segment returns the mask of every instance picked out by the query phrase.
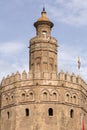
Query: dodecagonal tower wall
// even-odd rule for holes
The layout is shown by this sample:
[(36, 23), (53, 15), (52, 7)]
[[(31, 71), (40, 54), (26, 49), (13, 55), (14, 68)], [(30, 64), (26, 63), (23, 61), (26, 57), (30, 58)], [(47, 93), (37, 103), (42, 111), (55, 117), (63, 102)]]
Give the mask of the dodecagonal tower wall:
[[(44, 80), (38, 79), (38, 78), (34, 80), (30, 78), (29, 79), (29, 74), (28, 74), (24, 71), (21, 75), (18, 71), (16, 74), (12, 74), (12, 76), (8, 76), (2, 80), (2, 93), (1, 114), (1, 130), (7, 130), (8, 127), (9, 129), (10, 130), (24, 130), (31, 129), (29, 130), (38, 129), (43, 129), (47, 130), (48, 128), (53, 129), (57, 128), (58, 129), (70, 129), (71, 125), (73, 125), (72, 130), (77, 129), (79, 130), (81, 127), (81, 120), (83, 114), (84, 116), (85, 128), (86, 127), (87, 115), (87, 99), (86, 97), (87, 93), (86, 89), (87, 85), (86, 84), (80, 77), (76, 77), (75, 74), (70, 75), (69, 73), (65, 73), (62, 71), (60, 72), (58, 78), (57, 76), (57, 80), (47, 79), (42, 79)], [(72, 110), (74, 115), (70, 115)], [(51, 113), (49, 113), (49, 110), (51, 110)], [(77, 120), (76, 116), (77, 117), (79, 118)], [(29, 113), (26, 112), (28, 111)]]
[(28, 74), (24, 71), (21, 75), (18, 71), (16, 74), (12, 74), (10, 77), (9, 75), (1, 81), (1, 130), (42, 130), (48, 130), (48, 129), (52, 130), (56, 129), (57, 130), (78, 130), (82, 129), (82, 117), (84, 117), (85, 130), (87, 127), (87, 85), (84, 81), (80, 76), (75, 76), (75, 74), (70, 75), (69, 73), (64, 73), (62, 70), (58, 75), (57, 72), (57, 41), (55, 38), (51, 37), (51, 28), (53, 27), (53, 23), (47, 18), (45, 9), (42, 10), (41, 16), (38, 20), (38, 21), (33, 24), (36, 28), (36, 36), (30, 40), (30, 70)]

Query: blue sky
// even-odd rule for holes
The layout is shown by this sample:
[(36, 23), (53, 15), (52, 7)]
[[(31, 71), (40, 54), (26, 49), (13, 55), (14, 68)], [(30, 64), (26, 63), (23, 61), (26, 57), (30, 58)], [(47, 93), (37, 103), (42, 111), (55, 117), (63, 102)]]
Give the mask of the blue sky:
[[(71, 73), (73, 72), (77, 75), (80, 73), (81, 76), (83, 78), (87, 81), (87, 0), (76, 0), (54, 0), (56, 1), (51, 0), (47, 1), (48, 0), (12, 0), (6, 1), (8, 0), (3, 0), (1, 1), (0, 2), (0, 80), (5, 76), (9, 74), (10, 74), (10, 76), (13, 71), (15, 74), (18, 69), (21, 73), (25, 69), (28, 73), (29, 64), (28, 66), (29, 60), (29, 56), (28, 52), (29, 52), (28, 48), (29, 44), (29, 39), (36, 35), (35, 28), (33, 27), (33, 23), (40, 17), (43, 6), (43, 3), (45, 3), (45, 6), (47, 13), (48, 18), (53, 22), (55, 26), (52, 30), (52, 36), (56, 37), (58, 41), (59, 48), (58, 49), (58, 68), (60, 72), (61, 68), (65, 72), (67, 71)], [(80, 56), (81, 62), (81, 67), (80, 72), (78, 70), (77, 63), (78, 56)]]

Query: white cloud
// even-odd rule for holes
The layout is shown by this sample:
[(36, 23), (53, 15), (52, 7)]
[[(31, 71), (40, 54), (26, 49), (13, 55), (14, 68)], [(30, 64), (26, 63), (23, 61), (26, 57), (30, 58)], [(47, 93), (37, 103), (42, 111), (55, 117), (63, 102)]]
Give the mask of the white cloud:
[(71, 1), (65, 0), (56, 0), (55, 5), (54, 7), (54, 4), (50, 3), (47, 5), (48, 7), (52, 17), (55, 17), (56, 20), (61, 21), (65, 23), (74, 25), (78, 26), (81, 25), (79, 26), (83, 25), (87, 25), (87, 0), (69, 0)]
[[(26, 44), (21, 42), (8, 42), (4, 43), (0, 43), (1, 47), (0, 45), (0, 81), (2, 78), (3, 77), (14, 72), (15, 74), (18, 69), (21, 73), (24, 69), (27, 70), (28, 70), (28, 62), (27, 60), (28, 56), (26, 56), (27, 50), (28, 50)], [(25, 49), (26, 47), (26, 51)]]
[(24, 43), (16, 42), (8, 42), (6, 43), (0, 43), (1, 44), (0, 49), (0, 53), (5, 54), (14, 54), (18, 53), (18, 52), (23, 50), (24, 47), (25, 49), (25, 44)]
[(2, 78), (8, 76), (6, 75), (11, 75), (12, 73), (16, 73), (18, 70), (21, 74), (23, 71), (24, 70), (26, 70), (27, 73), (29, 71), (29, 67), (27, 63), (23, 61), (22, 62), (18, 61), (20, 62), (16, 62), (14, 61), (13, 63), (7, 62), (4, 61), (6, 60), (1, 60), (0, 63), (0, 80), (2, 80)]

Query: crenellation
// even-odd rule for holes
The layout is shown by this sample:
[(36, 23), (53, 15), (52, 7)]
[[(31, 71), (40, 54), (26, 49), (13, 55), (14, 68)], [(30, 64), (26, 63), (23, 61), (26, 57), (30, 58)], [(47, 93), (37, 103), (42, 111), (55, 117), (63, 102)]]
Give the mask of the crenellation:
[(1, 82), (1, 86), (5, 86), (5, 83), (6, 81), (4, 76)]
[(71, 81), (71, 77), (69, 73), (67, 71), (65, 74), (65, 80), (70, 81)]
[(15, 75), (13, 72), (11, 76), (7, 75), (6, 79), (4, 76), (1, 83), (2, 87), (13, 83), (17, 81), (28, 80), (28, 76), (31, 74), (27, 74), (26, 71), (23, 71), (22, 74), (17, 71)]
[(86, 96), (87, 92), (87, 86), (83, 79), (81, 79), (81, 90)]
[(6, 83), (5, 81), (6, 85), (8, 85), (10, 81), (10, 79), (9, 75), (7, 75), (6, 79)]
[(76, 79), (78, 84), (82, 85), (81, 84), (81, 80), (82, 81), (80, 76), (78, 75)]
[[(65, 73), (62, 71), (59, 73), (58, 78), (59, 78), (59, 80), (62, 80), (62, 81), (67, 81), (63, 84), (68, 85), (70, 81), (70, 84), (74, 84), (75, 87), (75, 84), (81, 85), (80, 86), (83, 86), (84, 89), (87, 90), (87, 85), (85, 82), (79, 75), (77, 76), (73, 73), (71, 75), (67, 72)], [(77, 86), (77, 85), (76, 85)], [(76, 88), (77, 88), (77, 87)]]
[(15, 75), (15, 81), (20, 81), (21, 79), (21, 75), (18, 70)]
[(85, 87), (83, 88), (87, 90), (87, 86), (85, 81), (82, 79), (82, 86)]
[(65, 80), (65, 75), (62, 69), (59, 74), (59, 80)]
[(15, 80), (15, 74), (13, 72), (10, 78), (10, 82), (13, 83)]
[(24, 70), (22, 74), (22, 80), (27, 80), (27, 74), (25, 70)]
[(76, 83), (76, 76), (73, 72), (71, 76), (71, 81), (74, 83)]

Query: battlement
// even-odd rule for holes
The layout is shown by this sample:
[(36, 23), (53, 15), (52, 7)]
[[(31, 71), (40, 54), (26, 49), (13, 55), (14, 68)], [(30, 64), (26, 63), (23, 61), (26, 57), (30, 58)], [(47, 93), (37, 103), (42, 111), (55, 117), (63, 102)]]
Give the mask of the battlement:
[(82, 86), (87, 90), (87, 86), (86, 82), (78, 75), (77, 77), (73, 72), (71, 75), (67, 72), (65, 73), (61, 70), (62, 71), (58, 74), (58, 78), (56, 73), (43, 73), (45, 72), (41, 73), (34, 73), (34, 74), (31, 72), (27, 73), (26, 71), (23, 71), (21, 75), (18, 70), (15, 74), (13, 72), (11, 76), (7, 75), (6, 79), (5, 76), (2, 80), (1, 85), (2, 87), (13, 83), (18, 81), (22, 81), (36, 79), (38, 78), (39, 80), (42, 74), (42, 78), (46, 79), (47, 80), (58, 80), (59, 78), (60, 81), (64, 81), (69, 82), (74, 84), (78, 84)]
[(5, 77), (2, 79), (1, 86), (5, 86), (17, 81), (26, 80), (27, 80), (29, 76), (27, 75), (30, 75), (25, 72), (27, 71), (23, 71), (21, 75), (19, 72), (18, 70), (15, 75), (13, 72), (11, 76), (7, 75), (6, 79)]
[(65, 74), (62, 69), (58, 76), (59, 80), (61, 80), (65, 81), (70, 82), (81, 85), (82, 86), (86, 89), (87, 89), (87, 85), (85, 81), (79, 76), (81, 75), (76, 76), (73, 72), (71, 75), (67, 72)]
[(42, 79), (51, 80), (49, 79), (53, 80), (56, 80), (57, 78), (57, 74), (54, 72), (51, 73), (47, 72), (41, 72), (43, 73), (38, 72), (34, 72), (34, 73), (30, 71), (29, 73), (26, 73), (26, 71), (23, 71), (22, 74), (20, 73), (19, 72), (18, 70), (15, 75), (13, 72), (11, 76), (7, 75), (6, 79), (5, 76), (2, 80), (1, 84), (2, 88), (4, 86), (6, 86), (13, 83), (18, 81), (22, 81), (36, 79)]

